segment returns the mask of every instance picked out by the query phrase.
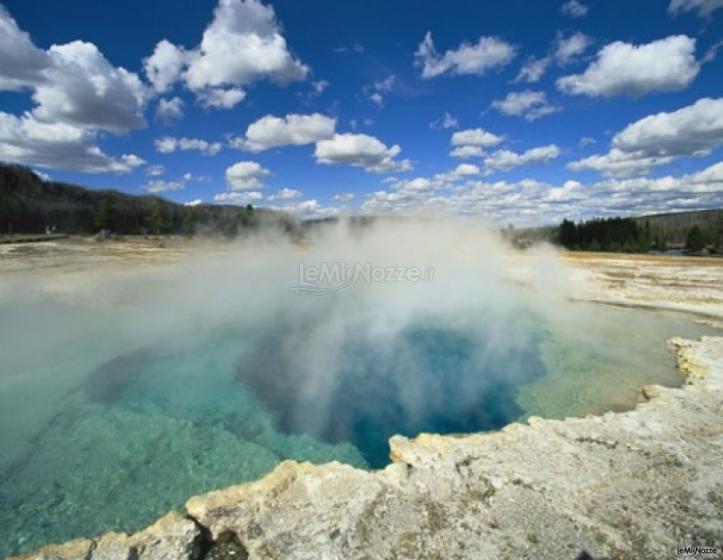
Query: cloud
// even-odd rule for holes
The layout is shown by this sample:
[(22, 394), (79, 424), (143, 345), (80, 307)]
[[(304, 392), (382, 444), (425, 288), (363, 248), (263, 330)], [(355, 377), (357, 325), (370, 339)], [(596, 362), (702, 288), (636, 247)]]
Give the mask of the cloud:
[(121, 156), (121, 161), (126, 165), (131, 168), (139, 167), (145, 165), (147, 162), (141, 158), (134, 154), (125, 154)]
[(498, 150), (484, 158), (485, 169), (491, 171), (508, 171), (516, 167), (532, 164), (548, 163), (558, 157), (560, 153), (560, 149), (554, 144), (537, 147), (518, 153), (506, 149)]
[(475, 175), (480, 175), (480, 170), (478, 166), (471, 164), (465, 164), (460, 164), (450, 173), (456, 177), (463, 177)]
[(590, 9), (590, 8), (581, 2), (577, 0), (569, 0), (560, 7), (562, 13), (573, 18), (580, 18), (585, 16)]
[(245, 137), (231, 139), (233, 147), (253, 152), (260, 152), (275, 147), (290, 145), (301, 145), (314, 143), (319, 141), (333, 138), (336, 125), (336, 119), (317, 113), (308, 115), (290, 114), (282, 118), (270, 115), (265, 116), (251, 124), (247, 129)]
[(214, 12), (214, 19), (204, 32), (201, 45), (189, 53), (189, 64), (184, 77), (189, 88), (195, 91), (201, 91), (206, 88), (233, 85), (243, 86), (264, 77), (281, 84), (306, 78), (308, 67), (295, 58), (287, 48), (286, 41), (280, 32), (273, 8), (255, 0), (220, 0)]
[(186, 186), (186, 182), (182, 180), (173, 181), (157, 180), (151, 180), (144, 187), (144, 191), (154, 194), (162, 192), (183, 190)]
[(337, 53), (355, 53), (359, 54), (365, 52), (365, 47), (360, 43), (355, 43), (349, 47), (343, 46), (334, 48), (333, 51)]
[(204, 108), (210, 108), (229, 109), (245, 99), (246, 95), (244, 89), (234, 87), (228, 88), (207, 88), (201, 91), (196, 92), (198, 101)]
[(518, 92), (510, 92), (504, 99), (492, 101), (492, 107), (507, 115), (522, 117), (529, 121), (533, 121), (543, 116), (561, 111), (561, 107), (551, 105), (548, 101), (544, 92), (538, 91), (525, 90)]
[(149, 165), (145, 170), (147, 175), (154, 177), (159, 176), (164, 174), (166, 169), (164, 165), (158, 164), (153, 165)]
[(170, 89), (179, 78), (184, 66), (186, 63), (186, 54), (184, 50), (163, 38), (156, 46), (153, 53), (148, 57), (143, 60), (144, 70), (156, 93), (163, 93)]
[(153, 53), (144, 63), (147, 75), (157, 91), (166, 91), (174, 83), (180, 80), (195, 94), (202, 105), (209, 108), (231, 108), (245, 98), (245, 87), (259, 80), (266, 79), (281, 85), (306, 78), (310, 69), (292, 54), (282, 34), (273, 9), (257, 0), (219, 0), (213, 20), (205, 30), (200, 45), (188, 51), (165, 40), (158, 43)]
[(451, 150), (449, 154), (452, 157), (463, 159), (474, 157), (478, 157), (484, 155), (484, 150), (480, 146), (466, 145), (458, 146)]
[(554, 57), (557, 63), (563, 66), (571, 63), (586, 50), (592, 43), (592, 39), (583, 33), (577, 32), (566, 38), (562, 36), (557, 37)]
[(182, 118), (184, 114), (183, 110), (184, 104), (183, 100), (179, 97), (174, 97), (170, 99), (160, 98), (156, 111), (156, 118), (165, 124), (169, 124), (174, 121)]
[(593, 145), (597, 143), (597, 141), (593, 138), (588, 136), (584, 136), (582, 137), (581, 137), (578, 143), (579, 148), (580, 147), (585, 147), (589, 145)]
[[(558, 222), (564, 217), (579, 219), (606, 216), (632, 215), (719, 207), (723, 206), (723, 161), (698, 172), (680, 176), (667, 176), (659, 178), (611, 179), (586, 184), (570, 180), (555, 184), (528, 179), (513, 182), (501, 181), (490, 182), (472, 178), (460, 184), (435, 183), (435, 179), (427, 180), (431, 187), (423, 189), (395, 188), (391, 190), (379, 190), (368, 195), (361, 208), (366, 213), (376, 214), (414, 212), (427, 210), (469, 215), (481, 215), (500, 223), (512, 223), (522, 225), (545, 225)], [(426, 179), (418, 178), (420, 184)]]
[(298, 198), (302, 196), (302, 192), (298, 190), (289, 188), (283, 188), (274, 194), (266, 198), (271, 202), (278, 200), (289, 200)]
[(203, 200), (199, 198), (190, 201), (184, 202), (184, 206), (191, 207), (199, 206), (199, 205), (203, 204)]
[(46, 51), (35, 46), (27, 33), (19, 29), (15, 21), (4, 7), (0, 6), (0, 91), (29, 92), (34, 106), (20, 117), (0, 111), (0, 157), (6, 160), (31, 165), (89, 172), (128, 172), (137, 167), (136, 162), (141, 158), (118, 160), (106, 154), (96, 145), (100, 132), (119, 134), (145, 125), (143, 114), (149, 94), (137, 75), (122, 68), (112, 66), (93, 43), (78, 41), (52, 46)]
[(539, 81), (545, 73), (550, 64), (551, 60), (550, 57), (535, 58), (531, 56), (523, 65), (514, 81), (515, 83), (520, 82), (535, 83)]
[(318, 80), (311, 83), (311, 90), (308, 94), (308, 98), (314, 98), (318, 97), (329, 87), (330, 83), (326, 80)]
[(333, 201), (343, 203), (347, 203), (354, 199), (355, 197), (354, 193), (344, 192), (335, 194), (331, 197)]
[(374, 124), (374, 120), (369, 118), (365, 118), (360, 121), (357, 119), (350, 119), (349, 124), (354, 131), (362, 125), (366, 127), (370, 127)]
[(195, 176), (190, 173), (185, 173), (180, 179), (169, 181), (171, 180), (151, 180), (142, 188), (147, 192), (154, 194), (169, 191), (176, 191), (183, 190), (189, 182), (195, 181), (196, 182), (209, 180), (208, 178), (200, 176)]
[(147, 99), (147, 92), (137, 75), (122, 68), (113, 67), (92, 43), (74, 41), (63, 45), (53, 45), (48, 51), (52, 63), (45, 71), (45, 79), (34, 85), (33, 101), (38, 105), (32, 110), (34, 117), (43, 122), (58, 122), (118, 133), (141, 127), (145, 124), (143, 113)]
[(34, 45), (28, 33), (20, 30), (15, 21), (5, 8), (0, 4), (0, 90), (8, 91), (19, 91), (45, 80), (44, 71), (53, 64), (49, 54)]
[(695, 39), (682, 35), (676, 35), (641, 45), (635, 45), (619, 41), (606, 45), (598, 52), (596, 60), (581, 74), (571, 75), (558, 79), (557, 86), (563, 92), (574, 95), (585, 95), (593, 97), (605, 97), (625, 94), (639, 96), (655, 91), (671, 91), (684, 89), (694, 80), (700, 70), (700, 66), (695, 57)]
[(495, 146), (503, 141), (504, 137), (496, 135), (480, 128), (470, 129), (455, 132), (451, 138), (451, 142), (453, 146), (478, 146), (484, 148)]
[(31, 90), (35, 107), (31, 110), (33, 118), (45, 123), (60, 123), (114, 132), (124, 132), (144, 125), (143, 113), (148, 94), (137, 75), (122, 68), (112, 66), (93, 43), (78, 41), (52, 46), (46, 51), (36, 48), (27, 33), (20, 30), (14, 20), (6, 10), (0, 6), (0, 28), (2, 32), (0, 62), (0, 90), (22, 91)]
[(529, 83), (535, 83), (539, 81), (553, 62), (560, 66), (564, 66), (574, 62), (576, 58), (582, 54), (592, 42), (591, 38), (579, 32), (577, 32), (566, 38), (559, 34), (552, 46), (548, 55), (539, 58), (533, 57), (529, 57), (522, 66), (517, 76), (513, 82), (516, 83), (524, 82)]
[(241, 192), (230, 192), (218, 193), (214, 195), (213, 200), (220, 203), (227, 204), (242, 205), (244, 206), (253, 202), (258, 201), (263, 199), (263, 193), (256, 191), (245, 191)]
[(553, 62), (560, 66), (565, 66), (575, 61), (589, 46), (592, 42), (591, 38), (578, 31), (566, 38), (559, 34), (552, 45), (548, 54), (542, 57), (529, 57), (522, 66), (517, 76), (513, 82), (516, 83), (524, 82), (529, 83), (535, 83), (539, 81)]
[(476, 44), (463, 43), (455, 50), (448, 50), (442, 56), (438, 53), (433, 42), (431, 32), (428, 31), (415, 54), (415, 59), (417, 66), (422, 67), (422, 78), (433, 78), (444, 74), (457, 75), (483, 75), (488, 71), (506, 66), (516, 55), (516, 47), (500, 38), (481, 36)]
[(136, 156), (125, 155), (118, 159), (105, 154), (95, 143), (97, 134), (87, 129), (61, 123), (44, 123), (35, 119), (32, 114), (26, 113), (21, 117), (17, 117), (0, 111), (0, 159), (27, 165), (92, 173), (129, 173), (141, 164), (142, 160)]
[(389, 147), (375, 137), (369, 135), (345, 133), (346, 134), (335, 134), (332, 139), (322, 140), (316, 143), (315, 156), (317, 163), (326, 164), (344, 164), (362, 168), (369, 172), (382, 173), (400, 172), (409, 170), (413, 167), (409, 159), (399, 160), (395, 159), (401, 152), (400, 146), (396, 145)]
[(250, 161), (243, 161), (235, 164), (226, 169), (225, 176), (228, 187), (233, 190), (254, 190), (264, 188), (264, 180), (270, 175), (270, 171), (264, 168), (256, 162)]
[(433, 129), (439, 130), (440, 129), (446, 129), (457, 128), (459, 125), (457, 118), (452, 115), (448, 112), (445, 112), (443, 116), (439, 119), (431, 122), (429, 126)]
[(325, 218), (339, 214), (339, 209), (332, 207), (322, 205), (315, 199), (309, 199), (293, 204), (288, 204), (270, 207), (271, 209), (292, 214), (296, 216), (300, 219), (312, 219)]
[(723, 97), (715, 99), (707, 98), (700, 99), (693, 104), (671, 112), (662, 112), (648, 116), (629, 125), (614, 137), (612, 142), (613, 146), (627, 152), (642, 152), (647, 155), (665, 155), (670, 156), (693, 155), (706, 155), (716, 147), (723, 144)]
[(381, 107), (384, 105), (384, 94), (392, 91), (396, 77), (395, 75), (390, 75), (386, 78), (370, 85), (364, 86), (363, 91), (364, 95), (367, 96), (370, 101)]
[(670, 163), (673, 159), (685, 156), (704, 156), (723, 144), (723, 98), (703, 98), (693, 104), (671, 112), (661, 112), (641, 119), (629, 125), (613, 137), (611, 150), (606, 154), (592, 156), (570, 163), (569, 168), (576, 171), (587, 169), (596, 170), (608, 176), (625, 176), (647, 174), (653, 167)]
[(699, 16), (707, 19), (711, 17), (712, 13), (721, 8), (723, 8), (723, 0), (671, 0), (668, 8), (668, 12), (677, 16), (679, 13), (684, 12), (696, 11)]
[(222, 146), (220, 142), (210, 143), (203, 139), (183, 137), (177, 138), (169, 136), (165, 136), (154, 141), (154, 145), (157, 152), (165, 154), (169, 154), (178, 151), (189, 151), (193, 150), (198, 151), (203, 155), (210, 156), (216, 155), (220, 151)]
[(590, 170), (597, 171), (607, 176), (615, 176), (622, 177), (647, 174), (652, 168), (661, 165), (670, 163), (673, 159), (667, 156), (659, 157), (625, 152), (616, 148), (612, 148), (607, 154), (601, 155), (595, 155), (576, 161), (569, 163), (567, 167), (573, 171)]

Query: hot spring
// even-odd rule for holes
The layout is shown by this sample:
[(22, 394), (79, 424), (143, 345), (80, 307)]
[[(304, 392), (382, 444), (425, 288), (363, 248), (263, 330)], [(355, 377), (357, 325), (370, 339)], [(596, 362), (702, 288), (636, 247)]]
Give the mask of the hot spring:
[[(135, 531), (199, 493), (264, 476), (285, 458), (321, 463), (338, 459), (361, 468), (380, 468), (389, 462), (387, 440), (392, 434), (463, 433), (497, 429), (532, 415), (558, 418), (633, 407), (644, 384), (678, 385), (682, 380), (664, 343), (671, 336), (699, 337), (710, 329), (673, 315), (571, 302), (568, 297), (569, 274), (551, 251), (515, 255), (484, 229), (471, 225), (408, 222), (356, 229), (328, 228), (303, 245), (268, 239), (186, 258), (175, 264), (128, 268), (118, 265), (50, 278), (24, 277), (2, 284), (0, 318), (0, 557), (52, 542), (114, 530)], [(310, 268), (334, 270), (343, 262), (397, 270), (396, 277), (346, 278), (309, 274)]]

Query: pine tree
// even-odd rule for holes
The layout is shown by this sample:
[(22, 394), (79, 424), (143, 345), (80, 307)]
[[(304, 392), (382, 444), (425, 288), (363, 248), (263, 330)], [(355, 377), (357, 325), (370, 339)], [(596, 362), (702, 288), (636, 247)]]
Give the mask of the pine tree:
[(95, 214), (94, 219), (95, 224), (98, 230), (106, 230), (111, 231), (114, 227), (116, 219), (115, 213), (115, 209), (113, 205), (113, 201), (108, 197), (106, 197), (101, 202)]
[(171, 226), (171, 218), (165, 205), (159, 199), (154, 206), (151, 215), (151, 228), (157, 236), (168, 232)]
[(698, 225), (694, 225), (689, 231), (687, 236), (686, 245), (686, 251), (689, 253), (699, 253), (705, 249), (705, 240), (702, 231)]

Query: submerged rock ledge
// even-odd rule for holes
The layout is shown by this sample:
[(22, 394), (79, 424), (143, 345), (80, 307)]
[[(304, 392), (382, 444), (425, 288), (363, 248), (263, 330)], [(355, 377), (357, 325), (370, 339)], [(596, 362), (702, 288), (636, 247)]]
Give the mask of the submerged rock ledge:
[(53, 560), (99, 560), (229, 558), (278, 559), (466, 558), (633, 559), (674, 557), (677, 546), (721, 546), (723, 535), (723, 337), (705, 337), (698, 342), (674, 338), (668, 343), (677, 351), (679, 369), (689, 377), (681, 388), (647, 386), (641, 391), (646, 400), (630, 412), (557, 420), (531, 418), (527, 424), (512, 424), (498, 432), (455, 437), (423, 434), (413, 439), (396, 436), (390, 440), (392, 465), (372, 473), (337, 463), (322, 465), (286, 461), (260, 480), (193, 497), (186, 503), (186, 516), (173, 511), (137, 534), (108, 533), (97, 539), (78, 539), (62, 545), (51, 545), (19, 558)]

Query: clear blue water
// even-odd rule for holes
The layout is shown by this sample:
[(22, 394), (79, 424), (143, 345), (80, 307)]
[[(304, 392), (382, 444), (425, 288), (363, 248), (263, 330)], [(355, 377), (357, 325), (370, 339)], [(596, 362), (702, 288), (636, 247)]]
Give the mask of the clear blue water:
[(416, 435), (421, 432), (456, 433), (495, 429), (531, 414), (559, 417), (633, 405), (640, 386), (646, 383), (676, 384), (680, 380), (663, 342), (671, 335), (698, 336), (709, 330), (674, 316), (582, 305), (584, 324), (559, 324), (520, 307), (495, 311), (470, 306), (460, 318), (431, 313), (409, 318), (401, 328), (329, 320), (332, 304), (321, 303), (293, 316), (280, 313), (251, 321), (239, 316), (182, 336), (148, 338), (138, 327), (134, 309), (94, 308), (56, 304), (34, 308), (27, 302), (0, 306), (0, 527), (0, 557), (56, 541), (113, 530), (135, 531), (198, 493), (263, 476), (285, 458), (321, 462), (339, 460), (367, 469), (388, 463), (387, 439), (394, 434)]

